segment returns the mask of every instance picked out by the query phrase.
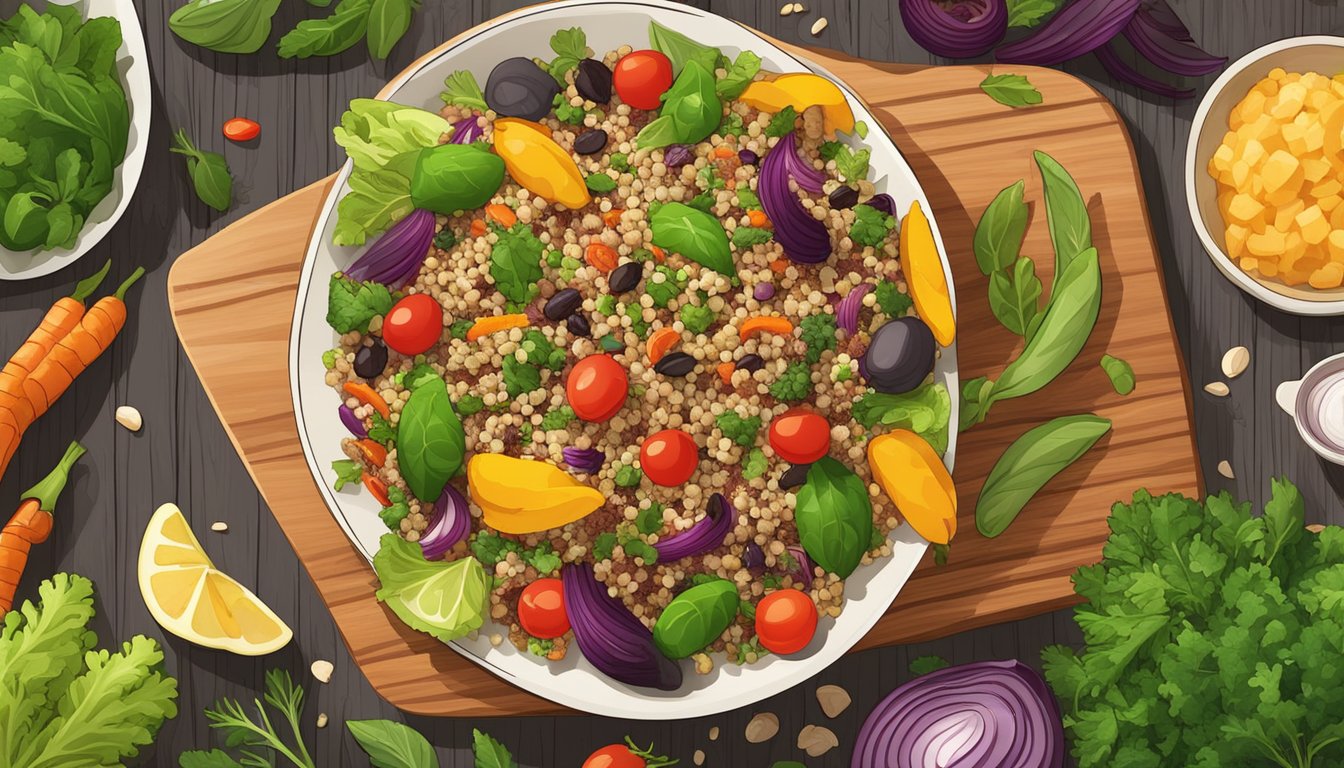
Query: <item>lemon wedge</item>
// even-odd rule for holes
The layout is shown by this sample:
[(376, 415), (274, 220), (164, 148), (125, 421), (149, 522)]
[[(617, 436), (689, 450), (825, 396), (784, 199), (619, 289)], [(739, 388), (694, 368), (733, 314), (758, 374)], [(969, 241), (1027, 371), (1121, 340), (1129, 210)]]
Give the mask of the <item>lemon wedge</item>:
[(190, 528), (182, 512), (176, 505), (169, 503), (157, 508), (143, 535), (138, 561), (138, 580), (143, 599), (156, 621), (168, 632), (200, 646), (220, 649), (247, 656), (263, 655), (280, 649), (292, 639), (292, 630), (267, 606), (250, 591), (228, 575), (216, 569)]

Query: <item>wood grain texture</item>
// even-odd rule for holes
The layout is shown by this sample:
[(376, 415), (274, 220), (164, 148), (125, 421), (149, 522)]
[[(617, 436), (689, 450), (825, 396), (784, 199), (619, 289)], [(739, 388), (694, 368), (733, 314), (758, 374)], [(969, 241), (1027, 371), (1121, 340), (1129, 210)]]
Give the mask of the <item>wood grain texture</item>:
[[(909, 661), (933, 653), (953, 662), (1015, 658), (1036, 665), (1043, 645), (1082, 642), (1070, 610), (989, 626), (933, 641), (878, 648), (847, 656), (809, 682), (746, 709), (687, 721), (643, 722), (592, 717), (432, 718), (405, 715), (382, 700), (356, 668), (326, 607), (229, 441), (174, 334), (165, 288), (168, 269), (179, 254), (268, 203), (332, 173), (345, 158), (328, 133), (350, 99), (372, 95), (417, 56), (463, 30), (530, 0), (425, 1), (389, 62), (372, 62), (361, 46), (336, 57), (303, 61), (278, 59), (274, 42), (299, 20), (329, 13), (296, 0), (282, 2), (269, 42), (255, 55), (221, 55), (185, 44), (169, 33), (165, 20), (184, 0), (137, 0), (154, 82), (153, 125), (143, 182), (120, 225), (79, 265), (39, 280), (0, 284), (0, 350), (14, 350), (50, 304), (106, 258), (114, 259), (112, 280), (142, 263), (150, 272), (131, 296), (129, 324), (120, 339), (29, 434), (0, 486), (0, 504), (14, 500), (54, 464), (72, 436), (89, 448), (59, 505), (52, 540), (35, 549), (19, 596), (32, 597), (41, 576), (71, 570), (93, 578), (98, 590), (96, 630), (105, 645), (142, 633), (165, 641), (166, 669), (180, 681), (179, 715), (160, 730), (156, 746), (131, 764), (171, 767), (183, 750), (222, 744), (200, 711), (223, 695), (247, 701), (260, 694), (265, 669), (282, 667), (307, 683), (309, 696), (301, 727), (319, 766), (369, 766), (343, 721), (384, 717), (408, 723), (432, 741), (442, 768), (471, 768), (471, 731), (478, 726), (507, 744), (523, 768), (578, 766), (595, 747), (631, 736), (640, 743), (654, 742), (689, 766), (694, 750), (704, 750), (707, 766), (766, 768), (778, 760), (801, 760), (811, 768), (848, 768), (853, 739), (871, 706), (909, 677)], [(1303, 490), (1310, 522), (1344, 523), (1344, 469), (1318, 460), (1300, 440), (1287, 416), (1272, 405), (1273, 389), (1344, 345), (1344, 319), (1292, 317), (1252, 302), (1220, 275), (1203, 252), (1187, 218), (1181, 168), (1195, 102), (1172, 103), (1114, 83), (1088, 57), (1061, 68), (1095, 86), (1123, 117), (1133, 139), (1181, 350), (1192, 380), (1200, 462), (1210, 489), (1263, 504), (1273, 475), (1287, 475)], [(157, 503), (179, 502), (213, 558), (260, 594), (296, 630), (293, 644), (268, 658), (244, 659), (166, 638), (148, 614), (135, 586), (134, 562), (141, 531)], [(820, 46), (868, 59), (919, 65), (947, 63), (916, 46), (902, 25), (897, 0), (807, 0), (808, 15), (782, 17), (768, 0), (697, 0), (693, 2), (789, 42)], [(1195, 37), (1216, 53), (1233, 57), (1293, 34), (1344, 34), (1344, 4), (1330, 0), (1171, 0)], [(185, 128), (202, 147), (225, 154), (236, 178), (235, 208), (219, 215), (193, 199), (181, 159), (167, 152), (175, 129)], [(1226, 348), (1239, 343), (1252, 349), (1252, 367), (1233, 382), (1229, 398), (1206, 397), (1199, 387), (1221, 376), (1217, 364)], [(842, 747), (811, 759), (793, 746), (797, 730), (810, 722), (833, 728)], [(262, 138), (243, 147), (219, 138), (218, 125), (237, 114), (262, 122)], [(835, 721), (823, 716), (813, 695), (816, 684), (845, 686), (855, 703)], [(781, 735), (763, 745), (744, 742), (742, 729), (757, 711), (773, 711), (781, 720)], [(113, 423), (114, 408), (132, 403), (145, 415), (145, 431), (131, 436)], [(328, 685), (317, 685), (306, 673), (311, 660), (334, 660), (337, 672)], [(830, 26), (815, 39), (807, 31), (820, 14), (829, 17)], [(1213, 468), (1226, 458), (1236, 470), (1236, 479), (1221, 478)], [(230, 524), (226, 536), (207, 532), (215, 519)], [(11, 14), (20, 0), (0, 0), (0, 14)], [(313, 724), (319, 711), (331, 717), (324, 730)], [(1201, 96), (1211, 76), (1191, 81)]]
[[(977, 87), (985, 72), (971, 67), (914, 70), (808, 53), (862, 94), (910, 160), (927, 192), (953, 262), (959, 305), (959, 361), (963, 377), (998, 375), (1019, 341), (995, 322), (986, 299), (987, 283), (976, 267), (970, 246), (975, 222), (999, 188), (1029, 177), (1029, 202), (1035, 215), (1024, 251), (1034, 257), (1048, 286), (1053, 260), (1032, 150), (1046, 150), (1070, 169), (1088, 200), (1105, 285), (1101, 316), (1089, 344), (1065, 375), (1039, 394), (997, 406), (987, 422), (962, 436), (956, 469), (962, 528), (946, 568), (925, 562), (860, 648), (936, 638), (993, 622), (1032, 616), (1072, 602), (1071, 572), (1099, 558), (1109, 503), (1133, 491), (1133, 477), (1143, 477), (1154, 492), (1199, 493), (1199, 481), (1182, 370), (1128, 138), (1114, 110), (1091, 87), (1050, 69), (1027, 72), (1048, 103), (1035, 110), (1013, 110), (992, 101)], [(360, 668), (380, 694), (402, 710), (429, 715), (480, 715), (555, 712), (559, 708), (503, 683), (425, 635), (407, 629), (373, 598), (374, 576), (327, 510), (305, 465), (287, 397), (289, 326), (302, 256), (329, 186), (324, 180), (288, 196), (230, 227), (178, 259), (169, 278), (169, 301), (181, 340), (232, 440), (296, 551), (316, 582)], [(1114, 421), (1111, 433), (1096, 450), (1056, 479), (1005, 534), (991, 541), (975, 533), (973, 516), (976, 494), (1004, 447), (1029, 427), (1052, 417), (1092, 411)], [(1105, 351), (1134, 365), (1139, 386), (1131, 397), (1116, 396), (1097, 361)], [(246, 278), (235, 278), (238, 262), (228, 254), (245, 254)], [(239, 344), (250, 348), (246, 369), (238, 369)], [(1040, 114), (1048, 112), (1051, 130), (1039, 130)]]

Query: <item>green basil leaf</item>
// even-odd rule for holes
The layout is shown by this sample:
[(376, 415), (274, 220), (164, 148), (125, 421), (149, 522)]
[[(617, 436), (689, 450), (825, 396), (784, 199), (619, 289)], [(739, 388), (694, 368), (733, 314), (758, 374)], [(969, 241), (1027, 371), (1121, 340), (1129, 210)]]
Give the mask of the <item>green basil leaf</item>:
[(973, 246), (978, 266), (984, 275), (989, 276), (998, 271), (1008, 269), (1018, 258), (1028, 222), (1028, 208), (1024, 201), (1025, 182), (1020, 180), (1014, 184), (1000, 191), (982, 215), (975, 230)]
[[(1073, 260), (1092, 246), (1091, 226), (1085, 202), (1073, 178), (1058, 162), (1044, 152), (1036, 151), (1034, 156), (1042, 176), (1048, 223), (1055, 254), (1055, 276), (1056, 282)], [(1058, 291), (1052, 290), (1052, 304)]]
[(339, 200), (337, 207), (338, 215), (333, 241), (337, 245), (363, 245), (369, 236), (380, 234), (415, 209), (410, 197), (410, 179), (394, 170), (363, 171), (356, 169), (348, 179), (349, 192)]
[(403, 724), (387, 720), (364, 720), (360, 721), (347, 721), (347, 727), (361, 747), (368, 755), (373, 768), (436, 768), (439, 764), (433, 748), (425, 737), (413, 729)]
[(604, 194), (612, 191), (617, 187), (617, 182), (609, 175), (603, 172), (599, 172), (586, 176), (585, 181), (586, 185), (590, 191), (599, 194)]
[(441, 382), (435, 384), (423, 384), (413, 390), (402, 411), (398, 426), (398, 457), (401, 473), (411, 491), (420, 501), (431, 504), (438, 499), (448, 481), (462, 465), (465, 454), (465, 435), (459, 418), (453, 408), (445, 385)]
[(677, 143), (694, 144), (708, 137), (717, 129), (722, 118), (723, 106), (716, 93), (713, 72), (693, 61), (686, 66), (663, 98), (663, 106), (658, 117), (638, 133), (634, 142), (640, 148), (655, 148)]
[(712, 75), (722, 54), (719, 49), (704, 45), (678, 32), (651, 21), (649, 27), (650, 47), (666, 55), (672, 64), (674, 75), (679, 75), (689, 61), (695, 61)]
[(504, 181), (505, 164), (499, 156), (477, 145), (443, 144), (420, 150), (410, 188), (411, 199), (415, 207), (446, 214), (475, 209), (489, 202)]
[(652, 630), (654, 643), (664, 655), (671, 659), (686, 658), (706, 647), (721, 635), (735, 619), (740, 602), (736, 586), (726, 579), (717, 578), (712, 581), (692, 587), (674, 598), (659, 616)]
[(1003, 533), (1035, 494), (1052, 478), (1083, 456), (1112, 427), (1109, 420), (1091, 415), (1078, 415), (1057, 418), (1030, 430), (1013, 442), (996, 463), (982, 488), (976, 504), (976, 526), (985, 537), (993, 538)]
[(994, 382), (985, 377), (978, 377), (962, 383), (961, 402), (959, 413), (959, 431), (963, 432), (980, 423), (985, 419), (992, 401)]
[(473, 752), (475, 768), (517, 768), (517, 764), (513, 759), (509, 751), (499, 742), (488, 735), (476, 729), (473, 729)]
[(720, 222), (713, 216), (681, 203), (667, 203), (660, 207), (651, 218), (654, 244), (670, 252), (679, 254), (721, 274), (731, 277), (736, 273), (728, 237)]
[(272, 20), (278, 9), (280, 0), (194, 0), (172, 12), (168, 22), (169, 30), (185, 41), (216, 52), (245, 54), (258, 51), (271, 34)]
[(744, 50), (739, 53), (723, 78), (717, 81), (715, 88), (717, 93), (722, 99), (729, 100), (736, 99), (752, 81), (761, 68), (761, 59), (753, 52)]
[(169, 151), (186, 156), (188, 171), (196, 195), (210, 207), (222, 212), (228, 210), (232, 202), (232, 180), (226, 160), (220, 154), (198, 150), (192, 143), (184, 131), (179, 130), (175, 137), (177, 145)]
[(1007, 4), (1008, 12), (1008, 26), (1029, 28), (1037, 25), (1058, 8), (1063, 0), (1008, 0)]
[(340, 0), (329, 17), (321, 19), (311, 19), (300, 21), (294, 29), (284, 35), (279, 42), (278, 52), (281, 58), (306, 58), (314, 56), (329, 56), (343, 52), (358, 43), (367, 32), (372, 0)]
[(868, 430), (880, 424), (885, 427), (907, 429), (921, 435), (941, 456), (947, 449), (951, 412), (951, 399), (946, 387), (941, 382), (932, 382), (906, 393), (890, 394), (869, 391), (855, 401), (852, 410), (853, 419)]
[(866, 485), (854, 472), (830, 457), (824, 457), (809, 467), (806, 481), (796, 494), (795, 519), (803, 548), (812, 559), (828, 571), (846, 578), (857, 568), (871, 541), (873, 528), (872, 509)]
[(989, 301), (992, 312), (1003, 326), (1015, 334), (1026, 337), (1039, 310), (1039, 301), (1042, 291), (1041, 282), (1034, 272), (1034, 263), (1029, 257), (1016, 260), (1011, 275), (1005, 271), (994, 272), (990, 278)]
[(1100, 359), (1100, 365), (1109, 378), (1115, 391), (1122, 396), (1130, 394), (1136, 386), (1136, 379), (1132, 368), (1128, 362), (1107, 354)]
[(1039, 104), (1043, 101), (1041, 94), (1029, 81), (1025, 76), (1013, 74), (989, 75), (980, 84), (980, 88), (998, 103), (1011, 107), (1018, 108)]
[(35, 192), (22, 192), (12, 196), (5, 207), (2, 232), (4, 245), (12, 250), (19, 251), (29, 250), (44, 243), (48, 229), (47, 222), (47, 209), (41, 204), (45, 197)]
[(238, 762), (222, 750), (213, 749), (208, 751), (202, 750), (193, 750), (182, 753), (179, 757), (178, 764), (180, 768), (244, 768), (243, 764)]
[(372, 0), (367, 23), (367, 44), (372, 57), (381, 60), (387, 58), (392, 49), (408, 30), (413, 12), (412, 0)]
[(1085, 345), (1098, 318), (1101, 300), (1101, 273), (1096, 249), (1089, 248), (1072, 261), (1056, 282), (1054, 292), (1039, 327), (1019, 356), (1009, 364), (995, 384), (991, 397), (992, 402), (1028, 395), (1042, 388), (1064, 371)]

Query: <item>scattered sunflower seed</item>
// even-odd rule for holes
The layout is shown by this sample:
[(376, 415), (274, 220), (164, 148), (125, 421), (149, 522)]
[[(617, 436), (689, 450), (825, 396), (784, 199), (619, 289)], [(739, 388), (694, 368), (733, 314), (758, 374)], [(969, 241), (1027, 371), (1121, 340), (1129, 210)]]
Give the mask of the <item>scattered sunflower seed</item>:
[(802, 3), (793, 3), (793, 13), (797, 14), (800, 13), (805, 13), (806, 9)]
[(694, 753), (692, 758), (694, 765), (699, 766), (703, 765), (705, 761), (705, 754), (703, 750), (697, 749)]
[(1215, 381), (1205, 385), (1204, 390), (1209, 394), (1218, 397), (1226, 397), (1230, 391), (1227, 385), (1223, 382), (1219, 381)]
[(226, 533), (229, 529), (228, 524), (222, 521), (217, 521), (211, 524), (211, 531), (222, 533)]
[(503, 640), (502, 634), (498, 633), (492, 633), (489, 637), (489, 641), (492, 647), (498, 647), (502, 644)]
[(794, 12), (794, 8), (792, 3), (786, 3), (779, 9), (779, 16), (788, 16)]
[(720, 728), (717, 726), (712, 726), (709, 731), (709, 739), (712, 741), (716, 741), (719, 736), (720, 732)]
[(1250, 361), (1250, 352), (1245, 346), (1237, 346), (1228, 350), (1222, 358), (1221, 365), (1224, 375), (1230, 379), (1238, 376), (1246, 370)]
[(797, 747), (805, 751), (809, 756), (818, 757), (840, 745), (835, 733), (826, 727), (808, 724), (800, 731), (797, 742)]
[(319, 659), (312, 663), (310, 669), (311, 673), (315, 679), (324, 684), (329, 682), (334, 671), (334, 664), (328, 660)]
[(828, 21), (826, 17), (821, 17), (811, 26), (811, 34), (814, 36), (818, 36), (828, 25)]
[(835, 719), (851, 705), (851, 696), (842, 688), (835, 685), (823, 685), (817, 689), (816, 696), (822, 710), (828, 718)]
[(317, 717), (316, 723), (316, 727), (320, 729), (325, 728), (328, 723), (329, 719), (327, 713), (320, 713)]
[(1318, 534), (1324, 531), (1326, 526), (1321, 524), (1311, 524), (1304, 527), (1310, 532)]
[(1224, 459), (1217, 464), (1217, 472), (1222, 476), (1228, 479), (1236, 479), (1232, 468), (1229, 462)]
[(126, 405), (118, 407), (115, 412), (115, 419), (117, 423), (132, 432), (137, 432), (141, 430), (143, 425), (143, 420), (139, 411), (132, 406)]
[(779, 732), (779, 719), (773, 712), (762, 712), (755, 715), (747, 725), (745, 729), (745, 739), (751, 743), (763, 743), (773, 738)]

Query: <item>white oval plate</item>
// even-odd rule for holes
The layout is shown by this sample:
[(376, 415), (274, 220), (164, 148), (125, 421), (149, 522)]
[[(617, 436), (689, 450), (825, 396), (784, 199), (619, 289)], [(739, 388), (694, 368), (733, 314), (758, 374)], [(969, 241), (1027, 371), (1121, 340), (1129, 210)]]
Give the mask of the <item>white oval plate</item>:
[[(803, 682), (831, 664), (858, 642), (885, 612), (929, 546), (907, 525), (893, 533), (894, 555), (870, 566), (862, 567), (846, 581), (846, 604), (839, 619), (823, 619), (813, 642), (803, 653), (787, 658), (770, 656), (750, 667), (718, 663), (711, 674), (699, 675), (684, 661), (685, 683), (678, 691), (664, 692), (630, 687), (605, 677), (584, 660), (576, 648), (560, 663), (550, 663), (517, 651), (508, 642), (493, 648), (486, 638), (495, 628), (489, 625), (476, 635), (450, 644), (457, 652), (513, 684), (565, 706), (607, 716), (642, 719), (690, 718), (730, 710), (756, 702)], [(778, 72), (812, 71), (836, 79), (819, 67), (790, 55), (739, 24), (691, 7), (646, 0), (627, 2), (567, 1), (522, 10), (477, 28), (426, 56), (389, 84), (380, 97), (437, 111), (443, 79), (455, 69), (471, 69), (481, 83), (503, 55), (549, 55), (548, 40), (555, 30), (578, 25), (586, 31), (590, 48), (605, 52), (626, 43), (644, 47), (650, 19), (709, 44), (720, 46), (728, 56), (748, 48), (762, 57), (765, 69)], [(331, 461), (343, 458), (339, 440), (348, 435), (335, 414), (341, 399), (325, 384), (321, 353), (335, 345), (336, 336), (325, 321), (329, 274), (352, 263), (359, 249), (332, 246), (336, 202), (347, 192), (348, 162), (327, 200), (310, 243), (299, 288), (291, 342), (290, 372), (298, 428), (309, 466), (336, 519), (362, 553), (370, 558), (386, 528), (377, 517), (378, 505), (366, 494), (332, 492)], [(879, 189), (892, 195), (902, 212), (916, 199), (928, 211), (930, 203), (905, 160), (858, 97), (845, 88), (851, 107), (872, 129), (868, 139)], [(946, 463), (951, 468), (955, 451), (958, 390), (955, 347), (943, 350), (934, 374), (951, 392), (953, 420)], [(951, 272), (939, 238), (946, 279), (952, 285)]]
[(130, 109), (130, 126), (126, 155), (122, 162), (114, 171), (113, 187), (106, 197), (92, 210), (73, 247), (14, 253), (0, 246), (0, 280), (27, 280), (56, 272), (77, 260), (100, 242), (114, 226), (126, 210), (139, 182), (145, 159), (150, 128), (152, 90), (144, 41), (135, 8), (131, 0), (84, 0), (84, 2), (59, 2), (63, 5), (80, 5), (84, 18), (109, 16), (120, 20), (123, 42), (118, 50), (117, 67)]

